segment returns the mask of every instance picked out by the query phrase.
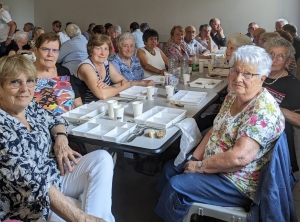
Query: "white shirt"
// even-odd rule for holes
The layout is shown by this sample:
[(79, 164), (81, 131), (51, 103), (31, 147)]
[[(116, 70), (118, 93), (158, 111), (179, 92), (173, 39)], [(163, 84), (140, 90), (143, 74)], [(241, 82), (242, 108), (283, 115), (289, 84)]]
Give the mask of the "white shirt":
[(61, 43), (62, 44), (67, 41), (70, 40), (69, 35), (68, 37), (65, 33), (61, 32), (56, 33), (59, 35)]
[(10, 30), (10, 26), (7, 23), (11, 22), (12, 20), (10, 15), (8, 11), (7, 11), (2, 8), (0, 10), (0, 42), (2, 42), (6, 41), (7, 38)]
[(139, 48), (141, 48), (145, 46), (143, 40), (143, 32), (140, 31), (140, 29), (136, 29), (133, 33), (132, 31), (132, 35), (134, 36), (135, 40), (135, 55), (137, 50)]
[(190, 49), (192, 53), (193, 52), (195, 55), (195, 50), (196, 48), (196, 52), (198, 55), (202, 55), (205, 50), (206, 52), (207, 48), (205, 47), (196, 40), (194, 38), (191, 42), (187, 42), (185, 38), (184, 40)]

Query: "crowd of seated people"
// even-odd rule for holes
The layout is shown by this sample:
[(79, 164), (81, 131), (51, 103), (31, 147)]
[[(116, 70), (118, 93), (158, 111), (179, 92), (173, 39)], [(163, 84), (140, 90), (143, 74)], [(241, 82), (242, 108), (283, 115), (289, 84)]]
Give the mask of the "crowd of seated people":
[[(52, 23), (52, 32), (45, 32), (43, 28), (29, 22), (24, 24), (24, 31), (17, 31), (8, 45), (0, 64), (0, 117), (6, 121), (2, 127), (0, 145), (10, 154), (5, 159), (0, 152), (0, 167), (13, 167), (6, 163), (12, 160), (22, 165), (29, 163), (15, 152), (38, 152), (43, 154), (38, 157), (29, 155), (28, 161), (39, 161), (38, 167), (30, 173), (26, 167), (29, 174), (41, 174), (45, 172), (40, 164), (44, 164), (47, 168), (43, 182), (39, 178), (25, 179), (24, 184), (18, 184), (15, 177), (6, 181), (7, 185), (23, 186), (20, 190), (0, 190), (8, 201), (3, 201), (0, 197), (0, 205), (5, 204), (7, 211), (0, 211), (0, 220), (19, 218), (26, 221), (34, 214), (34, 219), (47, 218), (50, 210), (66, 220), (73, 221), (75, 216), (92, 221), (115, 221), (111, 211), (111, 192), (113, 168), (111, 158), (105, 150), (82, 157), (68, 146), (68, 142), (64, 134), (68, 124), (60, 115), (86, 103), (108, 99), (133, 86), (155, 86), (154, 80), (144, 80), (153, 75), (163, 75), (168, 69), (168, 58), (173, 54), (179, 61), (182, 56), (208, 56), (226, 45), (226, 57), (231, 68), (228, 78), (228, 94), (216, 113), (208, 117), (209, 121), (202, 126), (211, 128), (189, 158), (176, 168), (171, 161), (166, 164), (157, 188), (161, 194), (155, 212), (167, 221), (180, 221), (193, 201), (224, 206), (241, 206), (248, 210), (255, 194), (260, 169), (269, 161), (272, 148), (282, 132), (286, 132), (293, 172), (299, 170), (294, 146), (293, 127), (300, 127), (300, 84), (299, 79), (300, 73), (296, 71), (300, 53), (300, 39), (297, 34), (297, 27), (284, 19), (278, 19), (275, 23), (276, 32), (270, 31), (253, 22), (249, 23), (246, 34), (234, 33), (226, 36), (218, 18), (212, 18), (209, 23), (200, 25), (198, 35), (195, 26), (184, 27), (175, 24), (170, 32), (170, 39), (159, 49), (159, 33), (147, 23), (132, 22), (129, 27), (130, 31), (122, 32), (120, 25), (108, 23), (104, 25), (90, 23), (86, 32), (82, 33), (78, 25), (71, 22), (66, 24), (65, 30), (61, 30), (62, 24), (58, 19)], [(10, 146), (15, 142), (7, 134), (14, 134), (13, 130), (28, 133), (27, 140), (21, 143), (34, 143), (33, 149), (15, 150)], [(65, 198), (66, 195), (76, 197), (85, 192), (83, 209), (78, 209)], [(183, 202), (182, 211), (166, 211), (176, 200)], [(30, 63), (19, 54), (31, 54), (35, 54), (36, 60)], [(103, 166), (106, 172), (102, 172), (90, 182), (89, 177)], [(43, 200), (27, 204), (26, 200), (33, 195)], [(77, 172), (87, 174), (83, 179), (69, 176)], [(106, 187), (100, 192), (94, 192), (93, 188), (101, 184)], [(28, 194), (31, 184), (41, 192)], [(206, 189), (207, 197), (202, 192), (195, 193), (195, 187)], [(102, 161), (95, 163), (91, 160), (94, 154)], [(235, 159), (243, 158), (243, 164), (236, 164)], [(190, 186), (183, 187), (181, 183), (189, 181)], [(74, 183), (82, 179), (77, 190)], [(255, 120), (244, 117), (255, 114)], [(105, 205), (99, 203), (101, 198), (105, 200)], [(68, 169), (65, 173), (63, 167), (64, 163)], [(221, 196), (218, 185), (224, 191)], [(44, 133), (34, 135), (37, 130)], [(91, 201), (88, 196), (95, 194)], [(13, 95), (21, 95), (12, 100)], [(26, 97), (23, 102), (19, 97)], [(228, 196), (235, 197), (229, 201)], [(68, 205), (67, 211), (62, 209)], [(103, 210), (98, 210), (100, 204)], [(170, 199), (172, 192), (174, 199)]]

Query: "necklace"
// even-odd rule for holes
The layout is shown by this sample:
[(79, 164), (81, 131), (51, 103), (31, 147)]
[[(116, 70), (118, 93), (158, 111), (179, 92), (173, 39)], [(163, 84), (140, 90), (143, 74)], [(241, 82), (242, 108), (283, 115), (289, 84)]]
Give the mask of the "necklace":
[(155, 55), (155, 51), (151, 51), (145, 47), (144, 47), (151, 55)]
[(284, 72), (285, 71), (283, 71), (280, 76), (277, 77), (273, 82), (269, 83), (268, 84), (265, 80), (264, 82), (265, 84), (270, 85), (274, 84), (277, 80), (283, 76)]

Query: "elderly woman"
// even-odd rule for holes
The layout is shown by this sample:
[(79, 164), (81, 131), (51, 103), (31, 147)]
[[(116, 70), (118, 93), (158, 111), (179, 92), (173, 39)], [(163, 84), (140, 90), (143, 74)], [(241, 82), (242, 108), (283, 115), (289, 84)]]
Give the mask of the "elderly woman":
[(44, 108), (52, 111), (55, 115), (59, 115), (71, 110), (72, 109), (81, 105), (82, 103), (77, 87), (75, 83), (75, 77), (71, 75), (68, 69), (56, 63), (59, 56), (59, 50), (61, 46), (59, 37), (55, 32), (51, 32), (40, 35), (36, 40), (34, 52), (36, 56), (36, 60), (34, 64), (37, 70), (38, 78), (35, 91), (35, 100)]
[(293, 46), (290, 42), (285, 39), (281, 37), (275, 37), (269, 39), (264, 46), (266, 50), (269, 54), (273, 62), (269, 76), (265, 80), (263, 86), (275, 97), (285, 118), (286, 122), (285, 130), (287, 137), (292, 167), (294, 172), (299, 170), (295, 149), (294, 140), (293, 130), (293, 126), (299, 127), (300, 125), (300, 81), (290, 74), (287, 69), (295, 53)]
[(276, 32), (265, 32), (261, 34), (259, 40), (258, 46), (262, 47), (263, 49), (264, 47), (264, 45), (270, 38), (275, 37), (280, 37), (280, 34)]
[(185, 55), (189, 56), (191, 53), (190, 49), (186, 43), (184, 41), (185, 34), (185, 30), (180, 26), (174, 26), (171, 31), (170, 33), (171, 35), (171, 39), (169, 39), (163, 47), (163, 51), (168, 58), (173, 52), (178, 61), (184, 55)]
[(252, 41), (249, 38), (249, 37), (243, 34), (238, 33), (234, 33), (230, 35), (227, 42), (226, 57), (227, 60), (231, 60), (230, 59), (234, 51), (238, 48), (245, 45), (252, 45)]
[(271, 70), (272, 61), (264, 49), (251, 45), (238, 48), (234, 53), (230, 61), (231, 66), (229, 80), (232, 86), (232, 91), (227, 95), (219, 113), (214, 121), (214, 125), (205, 136), (192, 154), (181, 164), (175, 167), (172, 162), (166, 163), (162, 176), (158, 182), (157, 190), (162, 193), (155, 210), (165, 221), (181, 221), (193, 202), (198, 202), (222, 206), (239, 206), (248, 210), (255, 194), (258, 183), (259, 173), (263, 166), (269, 162), (273, 147), (284, 129), (284, 118), (276, 101), (268, 91), (261, 86)]
[(133, 55), (134, 53), (135, 37), (130, 33), (127, 32), (122, 34), (118, 37), (117, 47), (118, 46), (119, 51), (118, 53), (113, 55), (109, 60), (114, 66), (117, 70), (120, 73), (133, 85), (145, 86), (154, 85), (154, 82), (151, 80), (143, 80), (144, 78), (144, 73), (140, 63), (139, 59)]
[[(23, 56), (16, 55), (9, 57), (2, 57), (0, 61), (0, 114), (2, 123), (0, 129), (0, 144), (1, 148), (0, 157), (0, 167), (1, 171), (0, 184), (1, 197), (0, 202), (0, 220), (17, 219), (24, 221), (46, 220), (51, 210), (62, 218), (67, 221), (115, 221), (111, 211), (111, 200), (113, 169), (112, 157), (105, 151), (101, 150), (93, 152), (82, 157), (79, 153), (73, 151), (69, 148), (66, 130), (68, 123), (62, 118), (40, 107), (33, 99), (37, 75), (34, 65)], [(78, 208), (69, 201), (65, 195), (76, 198), (83, 193), (82, 209)], [(81, 159), (75, 159), (77, 155)]]
[(61, 65), (69, 69), (70, 73), (73, 75), (75, 72), (79, 64), (88, 57), (87, 48), (86, 50), (87, 41), (85, 37), (81, 34), (81, 31), (79, 27), (75, 24), (69, 24), (66, 28), (66, 32), (70, 39), (69, 41), (65, 42), (62, 46), (60, 50), (59, 56), (57, 60), (57, 63), (61, 63)]
[(141, 65), (142, 65), (145, 77), (148, 77), (155, 74), (164, 75), (165, 69), (168, 64), (168, 59), (164, 53), (157, 47), (158, 39), (159, 41), (159, 36), (156, 30), (152, 29), (148, 29), (144, 32), (143, 36), (143, 40), (145, 44), (145, 47), (141, 48), (138, 49), (137, 53), (137, 57), (140, 61)]
[(35, 42), (40, 35), (44, 33), (44, 29), (41, 27), (36, 26), (36, 28), (35, 26), (32, 33), (33, 37), (32, 35), (32, 40), (29, 41), (29, 44), (31, 48), (34, 48), (35, 46)]
[(211, 30), (211, 28), (208, 24), (204, 24), (199, 27), (199, 34), (196, 38), (197, 41), (207, 49), (211, 52), (216, 52), (214, 51), (218, 50), (218, 47), (212, 39), (210, 34)]
[(14, 40), (12, 40), (10, 44), (7, 46), (5, 54), (6, 55), (10, 56), (18, 54), (30, 54), (33, 52), (31, 51), (30, 50), (30, 46), (26, 43), (28, 43), (28, 36), (27, 32), (21, 31), (17, 31), (14, 36)]
[(110, 27), (109, 31), (109, 35), (110, 37), (115, 50), (115, 53), (118, 53), (117, 40), (118, 36), (122, 33), (121, 28), (119, 25), (114, 25)]

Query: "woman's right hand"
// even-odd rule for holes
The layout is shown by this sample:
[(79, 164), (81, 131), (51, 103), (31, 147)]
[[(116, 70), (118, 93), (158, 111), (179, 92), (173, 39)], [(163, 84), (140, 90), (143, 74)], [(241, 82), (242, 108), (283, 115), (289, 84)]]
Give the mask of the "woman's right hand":
[(98, 80), (97, 83), (97, 88), (101, 89), (109, 87), (108, 85), (101, 80)]

